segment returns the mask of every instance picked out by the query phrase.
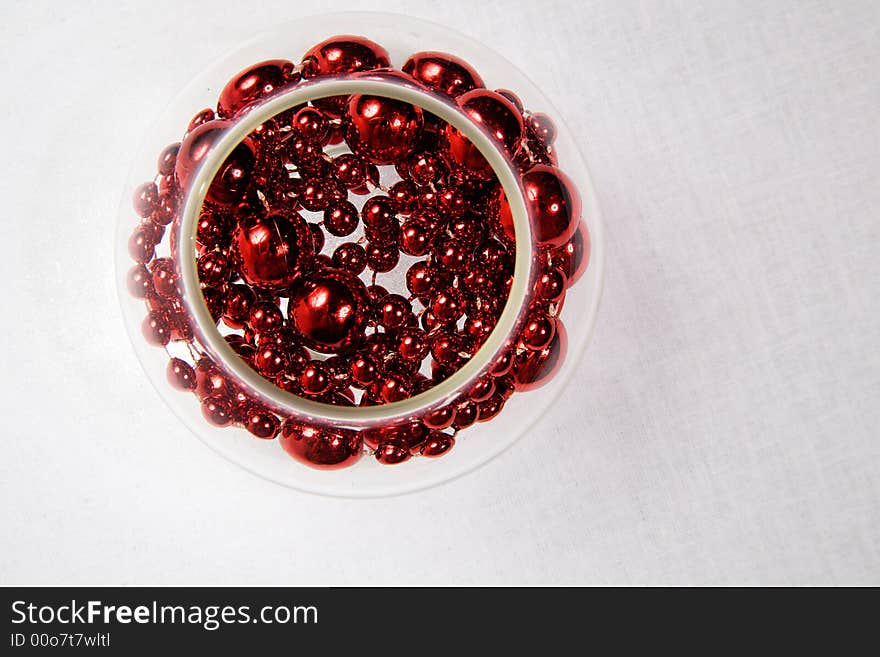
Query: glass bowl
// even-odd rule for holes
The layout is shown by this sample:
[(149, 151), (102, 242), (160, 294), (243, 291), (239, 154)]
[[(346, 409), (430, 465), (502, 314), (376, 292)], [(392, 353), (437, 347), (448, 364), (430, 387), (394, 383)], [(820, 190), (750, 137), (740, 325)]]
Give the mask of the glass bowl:
[[(409, 17), (374, 13), (351, 13), (311, 17), (276, 26), (211, 64), (174, 100), (153, 127), (135, 157), (129, 183), (124, 193), (118, 220), (116, 258), (121, 307), (132, 342), (147, 375), (177, 416), (208, 446), (235, 463), (275, 482), (312, 493), (352, 497), (384, 496), (414, 491), (446, 481), (487, 462), (529, 431), (539, 421), (580, 365), (595, 320), (601, 291), (603, 253), (601, 222), (587, 168), (573, 139), (546, 98), (518, 69), (488, 48), (446, 28)], [(366, 456), (350, 467), (332, 470), (310, 468), (290, 458), (275, 440), (258, 440), (241, 427), (216, 428), (204, 420), (197, 397), (173, 389), (165, 378), (169, 354), (146, 342), (140, 329), (145, 315), (144, 302), (129, 295), (125, 281), (132, 264), (128, 248), (129, 236), (138, 219), (131, 207), (132, 190), (156, 171), (156, 156), (166, 145), (180, 139), (190, 117), (204, 107), (215, 107), (220, 89), (238, 72), (263, 60), (283, 58), (296, 62), (310, 47), (332, 35), (357, 34), (382, 45), (389, 53), (392, 67), (398, 68), (416, 51), (438, 51), (455, 54), (476, 69), (489, 89), (512, 89), (528, 110), (547, 113), (558, 129), (553, 148), (560, 166), (578, 188), (583, 202), (583, 221), (586, 231), (586, 271), (567, 291), (561, 316), (567, 330), (567, 352), (550, 381), (539, 388), (511, 395), (501, 413), (488, 422), (475, 424), (457, 434), (454, 448), (440, 458), (415, 458), (390, 468)], [(533, 292), (539, 251), (531, 224), (527, 200), (516, 166), (481, 128), (453, 101), (401, 76), (378, 71), (348, 76), (318, 78), (281, 89), (234, 118), (191, 179), (174, 225), (168, 227), (181, 247), (176, 261), (183, 304), (192, 320), (197, 341), (226, 375), (279, 415), (307, 418), (311, 425), (366, 430), (415, 417), (453, 401), (488, 370), (521, 330)], [(263, 378), (240, 359), (219, 332), (202, 298), (191, 247), (202, 203), (213, 178), (229, 153), (255, 128), (280, 112), (318, 98), (365, 93), (399, 100), (419, 106), (462, 132), (489, 162), (508, 199), (516, 241), (514, 281), (495, 329), (474, 356), (452, 375), (421, 394), (391, 404), (351, 407), (323, 404), (286, 392)], [(403, 283), (400, 267), (378, 281), (390, 289)], [(344, 145), (327, 149), (327, 153), (348, 152)]]

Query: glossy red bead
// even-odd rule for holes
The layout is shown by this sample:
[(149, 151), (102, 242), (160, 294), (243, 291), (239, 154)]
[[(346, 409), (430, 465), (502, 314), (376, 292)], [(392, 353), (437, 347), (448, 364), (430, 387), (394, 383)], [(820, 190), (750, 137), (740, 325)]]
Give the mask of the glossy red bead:
[(299, 383), (302, 391), (308, 395), (320, 395), (328, 391), (331, 386), (331, 377), (326, 367), (320, 361), (313, 361), (304, 367), (299, 377)]
[(336, 75), (383, 68), (390, 66), (390, 59), (387, 51), (380, 45), (363, 37), (348, 35), (338, 35), (327, 39), (309, 49), (302, 57), (302, 75), (306, 78), (328, 75)]
[(583, 275), (587, 268), (590, 258), (591, 245), (588, 231), (585, 223), (580, 221), (574, 234), (570, 240), (562, 246), (549, 251), (549, 258), (552, 265), (557, 266), (566, 274), (568, 287), (574, 285)]
[(483, 87), (483, 81), (474, 69), (462, 59), (450, 54), (433, 51), (425, 51), (413, 54), (403, 65), (402, 71), (413, 77), (424, 85), (436, 91), (451, 97), (457, 97), (475, 88)]
[(521, 343), (528, 349), (534, 351), (541, 351), (545, 349), (549, 346), (555, 335), (556, 331), (556, 320), (548, 315), (545, 311), (536, 309), (531, 312), (527, 318), (520, 335)]
[(209, 397), (202, 400), (201, 408), (203, 415), (207, 421), (218, 427), (225, 427), (232, 424), (234, 411), (231, 403), (226, 397)]
[(523, 175), (522, 183), (536, 239), (541, 246), (560, 247), (572, 238), (577, 230), (582, 210), (580, 195), (571, 180), (558, 168), (546, 165), (537, 165)]
[(145, 299), (153, 290), (152, 275), (145, 265), (139, 264), (131, 268), (126, 275), (126, 285), (129, 292), (134, 298)]
[(323, 213), (324, 227), (329, 234), (340, 237), (347, 236), (356, 230), (360, 220), (357, 208), (350, 202), (346, 200), (336, 200), (326, 207)]
[(301, 337), (308, 347), (324, 353), (331, 353), (360, 342), (364, 336), (368, 299), (365, 286), (361, 280), (347, 272), (334, 269), (313, 272), (300, 279), (291, 291), (288, 313), (291, 326)]
[(540, 351), (523, 351), (515, 356), (512, 370), (513, 382), (517, 391), (529, 391), (543, 386), (553, 378), (561, 366), (567, 352), (567, 334), (561, 321), (557, 321), (556, 335), (548, 347)]
[(337, 469), (353, 465), (362, 457), (362, 440), (356, 432), (340, 429), (320, 429), (306, 425), (297, 420), (287, 419), (282, 426), (279, 441), (284, 451), (301, 463), (317, 469)]
[(360, 275), (365, 269), (367, 264), (366, 253), (365, 249), (359, 244), (354, 242), (340, 244), (333, 253), (332, 259), (334, 267), (347, 271), (356, 276)]
[(353, 152), (377, 165), (390, 164), (410, 154), (418, 141), (423, 125), (422, 109), (405, 102), (379, 96), (355, 95), (350, 98), (348, 108), (348, 126), (345, 139)]
[(314, 251), (311, 232), (305, 220), (296, 212), (289, 215), (275, 214), (266, 217), (249, 216), (240, 220), (233, 235), (233, 256), (239, 271), (246, 282), (261, 289), (280, 290), (289, 286), (311, 263)]
[(217, 114), (223, 118), (233, 117), (240, 113), (251, 105), (272, 95), (289, 84), (291, 80), (290, 75), (294, 68), (294, 64), (286, 60), (269, 60), (253, 65), (242, 71), (228, 82), (220, 93), (217, 110)]
[(258, 407), (250, 409), (246, 414), (245, 419), (245, 427), (251, 434), (260, 439), (269, 440), (275, 438), (279, 431), (281, 423), (277, 416), (269, 411)]
[(179, 358), (172, 358), (169, 362), (166, 369), (166, 376), (170, 385), (178, 390), (185, 391), (193, 391), (196, 387), (196, 376), (194, 368), (187, 362)]
[(452, 449), (455, 444), (455, 438), (448, 434), (438, 431), (432, 431), (430, 435), (420, 449), (420, 454), (426, 457), (433, 458), (440, 457)]

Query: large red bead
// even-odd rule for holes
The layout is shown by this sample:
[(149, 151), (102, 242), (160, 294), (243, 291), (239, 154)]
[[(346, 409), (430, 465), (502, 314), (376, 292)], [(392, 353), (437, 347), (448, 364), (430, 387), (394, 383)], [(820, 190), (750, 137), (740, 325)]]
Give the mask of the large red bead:
[(382, 68), (390, 66), (390, 60), (388, 52), (380, 45), (363, 37), (348, 35), (337, 35), (329, 38), (314, 46), (306, 52), (302, 59), (302, 75), (307, 78), (328, 75), (335, 75)]
[(348, 107), (349, 123), (346, 134), (346, 141), (354, 152), (377, 165), (391, 164), (407, 156), (417, 144), (424, 122), (421, 108), (405, 102), (385, 97), (365, 95), (355, 95), (350, 98)]
[[(522, 116), (508, 99), (494, 92), (484, 89), (475, 89), (458, 98), (459, 104), (464, 112), (476, 123), (483, 128), (497, 145), (508, 157), (513, 158), (520, 148), (524, 128)], [(466, 136), (448, 123), (444, 129), (446, 140), (447, 153), (453, 162), (463, 167), (478, 178), (489, 180), (495, 175), (487, 161)]]
[(560, 247), (571, 239), (577, 230), (582, 208), (582, 203), (579, 193), (571, 180), (558, 168), (547, 165), (537, 165), (523, 175), (522, 182), (536, 239), (541, 246)]
[[(230, 204), (241, 198), (249, 185), (253, 170), (255, 157), (252, 145), (247, 140), (238, 144), (220, 167), (208, 190), (207, 199), (220, 204)], [(175, 162), (175, 174), (182, 189), (188, 188), (194, 175), (223, 133), (232, 126), (232, 122), (227, 120), (214, 120), (200, 125), (186, 135), (182, 143)]]
[(290, 418), (282, 426), (279, 441), (286, 452), (300, 462), (317, 469), (336, 469), (350, 466), (357, 462), (362, 455), (362, 440), (356, 432), (343, 429), (326, 430), (308, 426)]
[(363, 339), (367, 320), (368, 298), (365, 285), (360, 279), (345, 271), (336, 269), (325, 269), (306, 275), (292, 288), (288, 311), (291, 327), (299, 334), (306, 345), (315, 350), (324, 353), (331, 353), (358, 343)]
[(233, 234), (233, 257), (244, 280), (254, 286), (270, 290), (280, 290), (286, 288), (310, 265), (314, 254), (311, 231), (306, 221), (296, 212), (289, 215), (274, 214), (267, 217), (251, 216), (241, 219)]
[(457, 97), (473, 89), (483, 87), (483, 81), (474, 69), (462, 59), (446, 53), (425, 51), (413, 54), (403, 65), (402, 70), (429, 88), (452, 97)]
[(286, 60), (269, 60), (251, 66), (241, 72), (229, 81), (221, 92), (218, 103), (217, 114), (221, 117), (226, 118), (235, 116), (251, 104), (268, 97), (291, 82), (290, 75), (294, 68), (294, 64)]
[(549, 346), (540, 351), (525, 351), (517, 355), (514, 359), (512, 373), (514, 386), (518, 392), (536, 389), (548, 383), (555, 375), (559, 369), (565, 357), (567, 350), (567, 335), (563, 323), (557, 320), (555, 336)]

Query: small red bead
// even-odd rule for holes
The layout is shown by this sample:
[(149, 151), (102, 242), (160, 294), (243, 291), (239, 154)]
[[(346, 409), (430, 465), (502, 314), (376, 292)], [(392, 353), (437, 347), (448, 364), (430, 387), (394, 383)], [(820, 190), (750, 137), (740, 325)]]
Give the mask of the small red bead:
[(423, 420), (424, 424), (431, 429), (442, 430), (452, 426), (456, 416), (456, 407), (452, 405), (448, 405), (434, 410), (426, 414)]
[(178, 358), (172, 358), (169, 362), (166, 371), (167, 378), (172, 387), (182, 391), (193, 391), (196, 387), (196, 374), (194, 369), (190, 364), (183, 360)]
[(154, 261), (151, 267), (153, 284), (154, 288), (159, 295), (166, 297), (174, 297), (178, 296), (178, 292), (176, 283), (177, 279), (174, 262), (171, 258), (162, 258)]
[(321, 362), (315, 361), (305, 366), (299, 377), (299, 382), (303, 392), (309, 395), (319, 395), (329, 391), (331, 384), (331, 377), (325, 366)]
[(470, 403), (457, 406), (456, 415), (452, 425), (453, 428), (457, 430), (463, 430), (473, 425), (477, 419), (477, 408), (476, 404)]
[(333, 265), (338, 268), (345, 270), (356, 276), (360, 275), (365, 269), (367, 264), (366, 253), (365, 249), (359, 244), (354, 242), (340, 244), (335, 250), (332, 257)]
[(249, 411), (246, 416), (245, 427), (251, 434), (258, 438), (267, 440), (272, 439), (277, 435), (280, 429), (280, 422), (277, 416), (267, 410), (256, 408)]
[(533, 310), (529, 315), (523, 328), (520, 337), (522, 344), (528, 349), (534, 351), (540, 351), (548, 347), (555, 336), (556, 328), (556, 320), (548, 315), (544, 310)]
[(367, 355), (357, 355), (351, 362), (350, 368), (351, 378), (354, 384), (359, 387), (364, 388), (371, 385), (377, 381), (379, 376), (379, 365), (374, 357)]
[(139, 264), (131, 268), (126, 275), (126, 284), (130, 294), (136, 298), (143, 299), (147, 297), (153, 290), (152, 276), (145, 265)]
[(400, 331), (397, 348), (398, 352), (404, 359), (414, 361), (419, 363), (428, 355), (430, 348), (430, 342), (425, 331), (415, 327), (407, 327)]
[(142, 324), (142, 332), (146, 340), (150, 343), (156, 346), (164, 346), (168, 344), (171, 338), (171, 328), (168, 317), (163, 313), (156, 311), (152, 311), (147, 315)]
[(133, 205), (136, 212), (141, 218), (148, 218), (157, 209), (159, 196), (156, 184), (152, 182), (145, 182), (136, 189), (133, 196)]
[(455, 438), (448, 434), (443, 433), (440, 431), (432, 431), (429, 437), (421, 447), (420, 452), (422, 456), (434, 458), (441, 456), (451, 450), (455, 443)]
[(314, 107), (303, 107), (294, 115), (292, 128), (297, 131), (299, 135), (311, 143), (322, 146), (325, 144), (330, 136), (330, 125), (324, 113)]
[(376, 460), (385, 465), (394, 465), (402, 463), (410, 459), (411, 453), (407, 446), (403, 444), (395, 442), (383, 442), (378, 445), (375, 455)]
[(365, 249), (366, 255), (367, 266), (371, 269), (379, 273), (389, 272), (394, 269), (399, 261), (399, 253), (396, 246), (386, 246), (368, 242)]
[(340, 237), (349, 235), (355, 231), (360, 221), (358, 212), (355, 206), (350, 202), (346, 200), (338, 200), (329, 205), (323, 212), (324, 228), (332, 235)]
[(233, 424), (233, 409), (231, 403), (224, 397), (210, 397), (203, 400), (201, 406), (204, 417), (212, 424), (219, 427), (225, 427)]
[(489, 421), (498, 415), (503, 408), (505, 401), (500, 395), (493, 395), (493, 396), (477, 404), (477, 422), (485, 422)]
[(463, 295), (457, 288), (450, 287), (438, 293), (433, 299), (431, 306), (431, 311), (438, 320), (445, 322), (456, 322), (464, 313), (466, 305)]

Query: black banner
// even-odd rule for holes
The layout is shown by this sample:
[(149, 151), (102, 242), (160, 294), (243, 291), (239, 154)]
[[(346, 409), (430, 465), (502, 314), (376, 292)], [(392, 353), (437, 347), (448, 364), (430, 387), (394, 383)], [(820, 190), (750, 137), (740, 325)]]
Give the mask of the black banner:
[[(9, 588), (2, 588), (4, 628), (0, 649), (5, 656), (37, 650), (85, 650), (116, 654), (159, 650), (176, 652), (190, 647), (224, 654), (270, 648), (292, 650), (315, 649), (334, 656), (344, 648), (379, 650), (384, 654), (408, 653), (426, 646), (460, 650), (480, 645), (522, 648), (524, 640), (548, 648), (579, 647), (578, 653), (599, 641), (611, 641), (617, 649), (656, 643), (656, 647), (687, 644), (712, 631), (727, 645), (756, 646), (745, 639), (759, 634), (766, 649), (768, 635), (782, 635), (788, 648), (793, 637), (831, 626), (833, 616), (841, 614), (842, 606), (820, 605), (790, 591), (745, 592), (750, 599), (746, 605), (730, 605), (744, 592), (724, 592), (729, 604), (715, 605), (706, 591), (673, 596), (669, 591), (616, 591), (608, 589), (324, 588), (142, 588)], [(870, 626), (871, 606), (846, 615), (847, 637), (855, 639), (858, 630)], [(840, 649), (842, 637), (836, 637), (831, 645)]]

